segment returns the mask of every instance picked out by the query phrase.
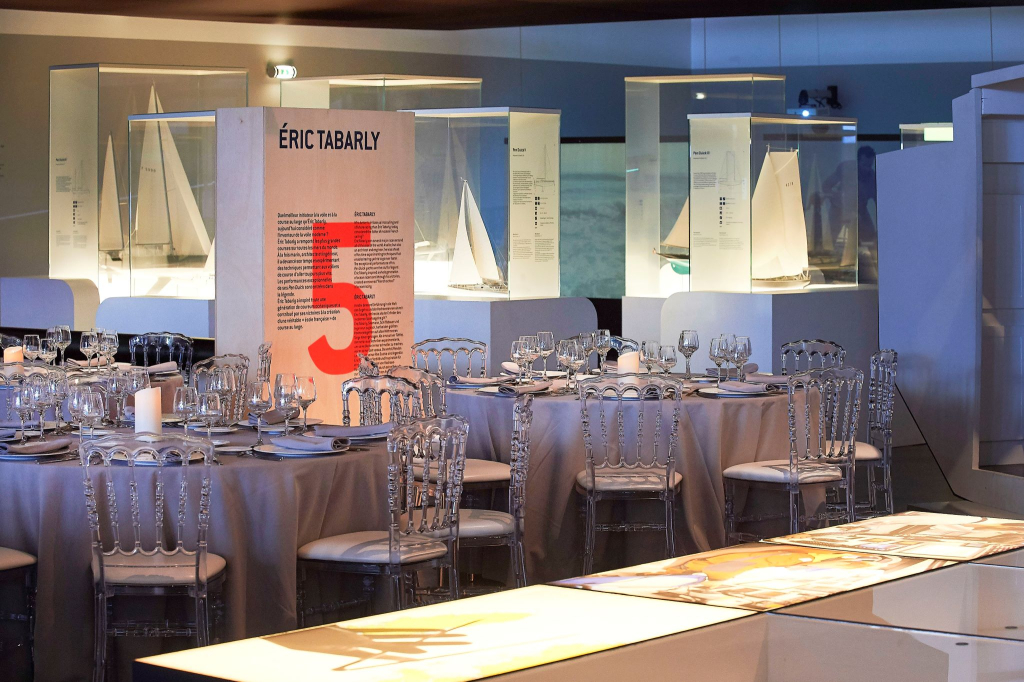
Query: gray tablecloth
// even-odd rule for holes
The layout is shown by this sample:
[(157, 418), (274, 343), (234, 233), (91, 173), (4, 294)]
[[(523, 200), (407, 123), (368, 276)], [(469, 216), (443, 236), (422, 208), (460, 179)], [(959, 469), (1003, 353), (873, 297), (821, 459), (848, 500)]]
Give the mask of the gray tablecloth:
[[(753, 461), (788, 458), (787, 398), (783, 396), (717, 399), (693, 396), (682, 399), (677, 470), (683, 475), (681, 509), (677, 515), (677, 554), (724, 546), (724, 492), (722, 471), (732, 465)], [(533, 405), (530, 466), (527, 487), (525, 538), (528, 576), (531, 584), (569, 577), (581, 573), (584, 530), (578, 495), (573, 491), (577, 474), (586, 467), (579, 401), (571, 396), (538, 396)], [(446, 397), (449, 412), (465, 417), (470, 425), (468, 456), (510, 462), (513, 398), (468, 390), (449, 390)], [(597, 569), (622, 560), (629, 564), (662, 558), (663, 540), (649, 533), (636, 533), (633, 538), (604, 539), (598, 547)], [(627, 404), (626, 418), (635, 424), (638, 401)]]
[[(386, 528), (386, 447), (376, 443), (367, 451), (329, 457), (272, 461), (221, 455), (222, 466), (212, 467), (210, 550), (227, 560), (225, 637), (233, 640), (296, 628), (296, 553), (299, 546), (321, 537), (353, 531)], [(39, 558), (36, 639), (36, 681), (59, 682), (90, 679), (92, 661), (91, 638), (93, 617), (90, 544), (81, 467), (74, 461), (51, 464), (0, 462), (0, 545), (32, 553)], [(247, 430), (219, 437), (238, 443), (254, 443), (256, 433)], [(140, 468), (137, 473), (140, 483), (155, 470)], [(114, 473), (127, 477), (127, 469), (118, 468)]]

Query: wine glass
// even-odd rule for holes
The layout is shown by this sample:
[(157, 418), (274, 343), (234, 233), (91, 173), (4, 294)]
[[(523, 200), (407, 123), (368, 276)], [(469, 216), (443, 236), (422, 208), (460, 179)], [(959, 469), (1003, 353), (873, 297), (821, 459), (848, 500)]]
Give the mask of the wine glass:
[(60, 435), (65, 433), (63, 426), (63, 404), (68, 396), (69, 387), (66, 375), (61, 372), (54, 372), (48, 374), (47, 379), (49, 383), (51, 394), (55, 400), (55, 411), (56, 427), (54, 433)]
[(25, 384), (12, 388), (10, 400), (11, 400), (10, 407), (19, 417), (21, 424), (21, 438), (20, 443), (23, 444), (29, 440), (26, 431), (26, 420), (30, 419), (35, 409), (33, 394), (31, 387)]
[(91, 366), (92, 362), (92, 358), (96, 355), (98, 348), (98, 336), (93, 332), (82, 332), (80, 336), (80, 341), (79, 348), (81, 353), (85, 356), (87, 366)]
[(748, 360), (752, 352), (751, 342), (748, 336), (737, 336), (734, 351), (735, 362), (737, 366), (738, 380), (743, 382), (745, 379), (744, 367)]
[(115, 403), (116, 411), (114, 421), (114, 427), (122, 427), (126, 425), (125, 418), (125, 404), (126, 396), (129, 391), (130, 379), (128, 372), (118, 370), (114, 368), (107, 378), (107, 390), (110, 395), (115, 398)]
[(105, 415), (106, 410), (105, 399), (102, 394), (93, 392), (86, 392), (83, 397), (81, 407), (81, 415), (82, 429), (87, 424), (90, 428), (89, 436), (94, 437), (96, 424), (101, 422)]
[(542, 331), (537, 333), (539, 351), (543, 361), (543, 377), (546, 379), (548, 375), (547, 364), (547, 359), (555, 350), (555, 341), (553, 333), (549, 331)]
[(119, 341), (117, 332), (112, 330), (103, 331), (100, 341), (102, 354), (106, 355), (108, 364), (113, 364), (115, 356), (119, 347)]
[(589, 365), (590, 355), (596, 348), (596, 340), (594, 332), (585, 332), (579, 335), (579, 342), (582, 352), (584, 353), (586, 372), (589, 373), (590, 369)]
[(303, 431), (308, 430), (308, 408), (317, 398), (317, 391), (314, 378), (311, 376), (296, 376), (295, 393), (297, 401), (303, 412)]
[(69, 325), (58, 325), (53, 328), (54, 340), (60, 352), (60, 364), (63, 366), (66, 362), (66, 350), (71, 344), (71, 330)]
[(82, 407), (84, 403), (85, 397), (91, 390), (85, 386), (71, 386), (68, 392), (68, 409), (73, 421), (77, 424), (80, 435), (83, 428), (82, 417)]
[(652, 373), (652, 369), (656, 364), (659, 356), (660, 348), (660, 343), (652, 340), (642, 342), (641, 348), (641, 360), (646, 367), (648, 374)]
[(526, 374), (525, 376), (527, 381), (532, 380), (533, 376), (533, 365), (536, 359), (540, 357), (539, 340), (538, 335), (524, 335), (519, 338), (523, 345), (522, 346), (526, 361)]
[(683, 354), (685, 361), (685, 368), (684, 379), (688, 380), (692, 378), (690, 363), (692, 357), (699, 348), (699, 340), (697, 330), (685, 330), (681, 332), (678, 343), (678, 350)]
[(735, 364), (735, 359), (736, 337), (734, 334), (726, 334), (724, 337), (724, 345), (727, 380), (731, 378), (731, 373), (727, 365), (731, 363)]
[(512, 362), (517, 365), (518, 371), (516, 377), (515, 383), (520, 384), (524, 383), (524, 372), (527, 354), (524, 350), (524, 346), (522, 340), (517, 340), (512, 343), (510, 351), (510, 357)]
[(600, 372), (603, 376), (606, 372), (605, 367), (607, 355), (611, 349), (611, 337), (610, 330), (606, 329), (599, 329), (595, 334), (595, 347), (598, 353), (600, 361)]
[(25, 335), (23, 341), (23, 351), (25, 358), (30, 361), (34, 361), (38, 358), (40, 351), (40, 339), (39, 335), (33, 334)]
[(221, 398), (218, 393), (211, 391), (206, 391), (198, 395), (197, 406), (197, 414), (201, 421), (206, 425), (207, 431), (207, 438), (212, 440), (212, 427), (218, 422), (222, 415)]
[(218, 393), (221, 397), (222, 406), (224, 414), (224, 423), (227, 424), (227, 417), (232, 409), (233, 397), (237, 390), (237, 378), (235, 372), (231, 368), (225, 367), (215, 369), (211, 374), (208, 387), (208, 390)]
[(273, 396), (269, 381), (263, 380), (258, 380), (250, 382), (247, 393), (247, 403), (249, 412), (257, 416), (257, 437), (256, 446), (262, 445), (262, 416), (271, 409), (273, 402)]
[(52, 337), (48, 336), (47, 338), (41, 339), (39, 348), (38, 357), (48, 365), (54, 361), (58, 354), (58, 349), (56, 343)]
[(669, 374), (677, 363), (677, 357), (675, 347), (666, 344), (661, 346), (659, 350), (659, 354), (657, 359), (657, 363), (664, 373)]
[(295, 387), (296, 379), (294, 374), (288, 373), (278, 373), (275, 379), (275, 388), (274, 393), (275, 403), (275, 407), (282, 412), (285, 418), (285, 434), (289, 433), (290, 429), (290, 419), (292, 416), (292, 412), (297, 406), (297, 402), (295, 398)]
[(175, 393), (173, 399), (172, 409), (175, 416), (182, 420), (182, 426), (187, 429), (190, 420), (195, 417), (198, 407), (198, 391), (195, 387), (185, 386), (180, 386), (175, 389)]
[(722, 370), (722, 365), (726, 358), (725, 338), (722, 336), (712, 338), (709, 351), (709, 357), (715, 364), (718, 369), (716, 373), (717, 377), (716, 385), (720, 387)]
[(26, 384), (30, 388), (32, 402), (38, 415), (39, 433), (39, 441), (45, 441), (45, 414), (51, 402), (51, 398), (49, 392), (49, 386), (44, 375), (39, 374), (35, 374), (27, 379)]
[(564, 367), (566, 372), (567, 377), (566, 390), (569, 391), (575, 390), (576, 382), (576, 373), (583, 362), (583, 353), (576, 339), (559, 340), (557, 354), (560, 365)]

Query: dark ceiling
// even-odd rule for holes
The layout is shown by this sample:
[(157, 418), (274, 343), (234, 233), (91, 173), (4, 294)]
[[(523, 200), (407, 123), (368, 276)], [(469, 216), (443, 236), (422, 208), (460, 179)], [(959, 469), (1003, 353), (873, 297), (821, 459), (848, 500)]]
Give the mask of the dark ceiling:
[(1004, 1), (890, 0), (738, 0), (710, 2), (706, 0), (200, 0), (0, 0), (0, 8), (193, 19), (364, 27), (423, 29), (452, 29), (704, 17), (926, 9), (1024, 4)]

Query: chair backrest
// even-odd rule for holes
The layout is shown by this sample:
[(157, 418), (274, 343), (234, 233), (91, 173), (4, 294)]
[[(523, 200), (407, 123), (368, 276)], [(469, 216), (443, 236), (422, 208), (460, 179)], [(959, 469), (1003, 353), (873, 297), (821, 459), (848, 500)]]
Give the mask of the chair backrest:
[(891, 439), (891, 433), (895, 394), (896, 390), (897, 352), (893, 350), (885, 349), (873, 353), (871, 360), (868, 397), (868, 413), (867, 422), (869, 431), (876, 433), (886, 440)]
[[(683, 384), (679, 380), (632, 373), (610, 377), (596, 377), (579, 381), (578, 386), (581, 408), (581, 419), (585, 449), (587, 476), (593, 484), (595, 472), (634, 473), (663, 477), (667, 490), (674, 475), (676, 452), (679, 442), (679, 422)], [(592, 409), (598, 412), (598, 432), (594, 433)], [(665, 415), (666, 407), (672, 414)], [(667, 425), (669, 433), (663, 433)]]
[(236, 388), (233, 394), (228, 397), (229, 403), (225, 410), (225, 418), (230, 418), (230, 421), (238, 421), (244, 418), (246, 409), (245, 398), (248, 380), (249, 357), (243, 354), (224, 354), (205, 359), (194, 364), (189, 377), (189, 384), (200, 392), (208, 389), (209, 382), (211, 375), (215, 370), (232, 372), (235, 376)]
[(611, 348), (616, 351), (617, 354), (621, 354), (625, 352), (639, 352), (640, 348), (640, 344), (635, 340), (629, 338), (618, 336), (611, 336)]
[(532, 404), (535, 397), (529, 393), (517, 397), (513, 410), (513, 432), (511, 446), (509, 501), (509, 511), (519, 522), (523, 519), (525, 512), (526, 487), (528, 475), (531, 443), (530, 438), (530, 432), (532, 421)]
[(800, 468), (824, 465), (847, 465), (851, 471), (854, 464), (855, 444), (864, 375), (862, 371), (849, 367), (801, 372), (790, 377), (788, 384), (791, 481), (799, 481), (797, 473)]
[(792, 374), (817, 369), (840, 368), (844, 367), (846, 352), (844, 348), (834, 341), (814, 340), (799, 340), (786, 343), (781, 345), (782, 374)]
[(256, 379), (260, 381), (270, 381), (272, 356), (271, 350), (272, 342), (261, 343), (258, 349), (258, 355)]
[(377, 363), (368, 356), (362, 353), (357, 353), (357, 357), (359, 358), (358, 371), (358, 376), (362, 377), (369, 376), (379, 376), (380, 372)]
[[(205, 589), (207, 550), (207, 534), (210, 522), (211, 465), (214, 457), (213, 446), (207, 441), (186, 436), (117, 435), (83, 442), (80, 452), (82, 464), (88, 520), (92, 539), (93, 556), (99, 570), (97, 580), (105, 583), (107, 571), (120, 565), (132, 565), (126, 558), (138, 555), (160, 556), (162, 565), (194, 577), (197, 589)], [(195, 476), (191, 467), (199, 466), (199, 476)], [(147, 474), (136, 474), (142, 468)]]
[(466, 338), (455, 338), (443, 337), (421, 341), (412, 345), (412, 366), (437, 374), (444, 382), (452, 376), (487, 376), (487, 343)]
[(403, 379), (385, 376), (377, 377), (359, 377), (345, 381), (342, 386), (343, 423), (346, 427), (351, 424), (349, 400), (354, 393), (359, 402), (359, 424), (364, 425), (378, 425), (383, 423), (383, 398), (387, 395), (390, 410), (387, 421), (402, 425), (415, 417), (420, 409), (419, 387)]
[(446, 412), (446, 396), (445, 383), (437, 375), (431, 373), (426, 370), (407, 366), (395, 366), (388, 370), (386, 376), (402, 379), (418, 387), (420, 392), (419, 405), (419, 412), (413, 417), (425, 417), (444, 416)]
[(193, 353), (194, 342), (192, 338), (179, 333), (167, 332), (152, 332), (134, 336), (129, 339), (129, 347), (131, 364), (148, 367), (162, 362), (173, 361), (178, 364), (179, 369), (187, 382), (190, 375)]
[(466, 453), (466, 444), (469, 426), (465, 420), (456, 416), (448, 416), (413, 420), (392, 430), (388, 437), (388, 497), (390, 516), (389, 532), (390, 540), (389, 560), (397, 564), (400, 556), (400, 545), (403, 538), (426, 533), (439, 535), (450, 543), (455, 542)]

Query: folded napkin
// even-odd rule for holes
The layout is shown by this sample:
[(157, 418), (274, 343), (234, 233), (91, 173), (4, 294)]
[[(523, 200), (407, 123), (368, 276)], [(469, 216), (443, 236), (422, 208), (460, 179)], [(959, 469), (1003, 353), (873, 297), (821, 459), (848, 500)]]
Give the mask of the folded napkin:
[(449, 386), (470, 385), (493, 385), (511, 380), (512, 377), (467, 377), (453, 376), (448, 379)]
[(756, 373), (751, 373), (746, 376), (747, 380), (753, 382), (774, 385), (787, 385), (790, 378), (790, 376), (784, 375), (776, 375)]
[(9, 428), (0, 428), (0, 439), (6, 439), (15, 437), (18, 431), (17, 429)]
[(516, 396), (526, 394), (543, 392), (551, 387), (552, 381), (542, 381), (524, 385), (520, 385), (504, 384), (500, 386), (498, 390), (500, 394)]
[(105, 357), (101, 358), (99, 357), (95, 357), (90, 360), (67, 359), (67, 364), (79, 367), (91, 367), (106, 366), (109, 360)]
[(746, 393), (760, 393), (768, 391), (775, 390), (775, 386), (763, 383), (753, 383), (734, 381), (722, 381), (719, 387), (724, 390), (731, 392)]
[(283, 436), (285, 437), (272, 438), (271, 441), (274, 445), (284, 448), (294, 450), (300, 450), (314, 452), (327, 452), (341, 449), (348, 444), (348, 440), (344, 438), (293, 436)]
[[(262, 423), (264, 426), (284, 423), (287, 414), (284, 411), (276, 409), (272, 409), (262, 415)], [(249, 422), (251, 425), (255, 425), (257, 421), (256, 415), (250, 413), (249, 418)]]
[(43, 442), (33, 441), (24, 444), (10, 443), (0, 443), (0, 451), (12, 454), (43, 454), (58, 451), (69, 447), (73, 441), (69, 438), (55, 438)]
[(36, 366), (26, 366), (19, 364), (18, 365), (3, 367), (0, 371), (5, 376), (9, 378), (16, 376), (14, 375), (27, 376), (34, 374), (43, 373), (47, 371), (45, 368)]
[(504, 372), (509, 374), (518, 375), (521, 371), (520, 367), (513, 362), (507, 361), (501, 363), (501, 367)]
[[(0, 429), (11, 430), (20, 430), (22, 425), (20, 419), (15, 416), (12, 411), (11, 418), (0, 418)], [(33, 429), (38, 429), (39, 423), (37, 419), (26, 420), (24, 425), (26, 430)], [(0, 395), (0, 404), (2, 404), (3, 399)]]
[(346, 426), (321, 424), (315, 426), (315, 431), (318, 436), (322, 436), (340, 438), (361, 438), (386, 435), (394, 428), (392, 422), (376, 425)]
[(178, 371), (178, 363), (171, 361), (148, 366), (147, 369), (148, 373), (165, 373)]

